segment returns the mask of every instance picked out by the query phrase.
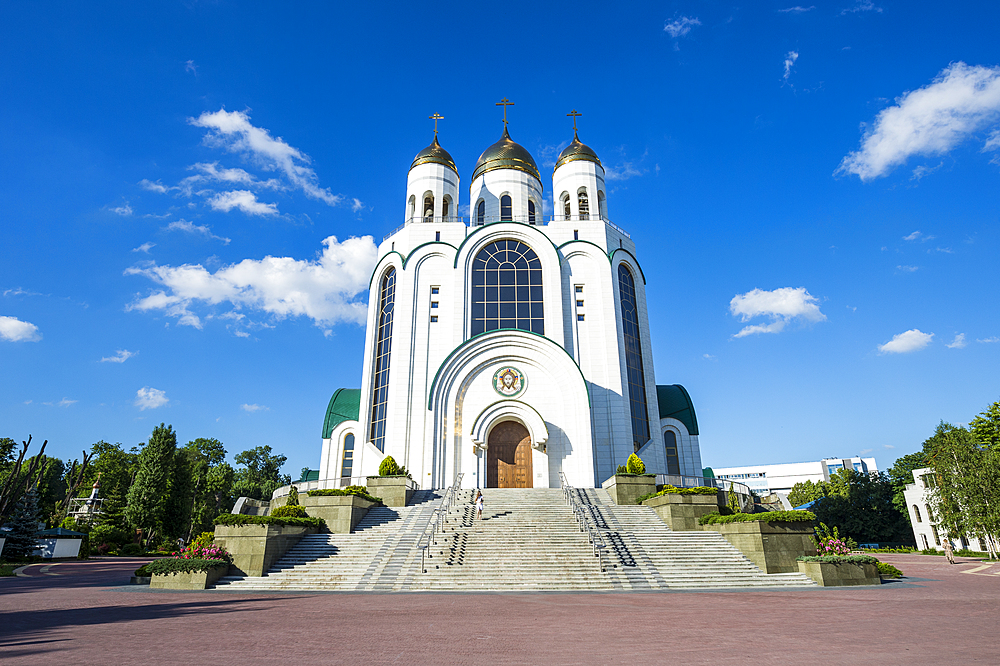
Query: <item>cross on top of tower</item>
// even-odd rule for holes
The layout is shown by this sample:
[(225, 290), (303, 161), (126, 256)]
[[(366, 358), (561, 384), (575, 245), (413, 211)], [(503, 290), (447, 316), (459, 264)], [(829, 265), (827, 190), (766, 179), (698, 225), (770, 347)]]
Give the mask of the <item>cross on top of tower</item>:
[(574, 132), (576, 135), (577, 129), (576, 122), (576, 118), (582, 116), (582, 114), (578, 112), (575, 109), (566, 115), (573, 118), (573, 126)]
[(506, 128), (508, 121), (506, 117), (506, 112), (507, 106), (511, 106), (515, 104), (509, 101), (506, 97), (499, 102), (495, 104), (498, 106), (503, 106), (504, 115), (503, 122)]
[(436, 137), (438, 133), (438, 129), (437, 125), (439, 120), (443, 119), (445, 118), (436, 112), (432, 115), (427, 118), (434, 120), (434, 132)]

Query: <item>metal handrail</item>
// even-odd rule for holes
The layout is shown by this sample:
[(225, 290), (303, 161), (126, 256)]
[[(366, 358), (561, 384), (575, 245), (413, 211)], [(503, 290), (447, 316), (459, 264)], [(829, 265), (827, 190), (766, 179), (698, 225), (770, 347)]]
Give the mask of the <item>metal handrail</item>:
[(741, 509), (752, 511), (754, 505), (752, 492), (748, 485), (734, 480), (714, 477), (662, 474), (657, 474), (655, 482), (657, 486), (669, 484), (681, 488), (688, 488), (701, 486), (712, 487), (728, 492), (730, 487), (739, 498)]
[(579, 503), (575, 490), (566, 480), (564, 473), (559, 473), (560, 484), (564, 497), (569, 505), (580, 527), (581, 532), (586, 531), (589, 543), (593, 546), (594, 555), (598, 558), (599, 567), (601, 572), (606, 571), (604, 563), (604, 552), (607, 548), (602, 532), (595, 524), (592, 528), (588, 514)]
[(431, 558), (430, 548), (435, 543), (434, 539), (438, 530), (442, 530), (447, 519), (448, 510), (458, 493), (464, 473), (458, 473), (453, 484), (447, 490), (440, 506), (432, 512), (418, 542), (417, 546), (421, 549), (421, 573), (426, 573), (426, 559)]

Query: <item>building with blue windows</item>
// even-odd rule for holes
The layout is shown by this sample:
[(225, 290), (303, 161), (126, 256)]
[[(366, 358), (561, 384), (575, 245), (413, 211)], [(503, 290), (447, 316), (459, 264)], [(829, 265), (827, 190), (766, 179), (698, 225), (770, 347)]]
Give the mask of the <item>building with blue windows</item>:
[[(461, 471), (464, 487), (558, 487), (561, 472), (574, 487), (598, 487), (635, 451), (654, 473), (701, 476), (698, 423), (691, 398), (681, 385), (656, 385), (647, 314), (646, 283), (636, 245), (625, 230), (611, 222), (604, 170), (597, 153), (574, 136), (545, 182), (530, 153), (511, 139), (505, 119), (501, 138), (483, 152), (472, 171), (468, 189), (470, 218), (459, 217), (461, 171), (437, 138), (415, 156), (408, 173), (402, 225), (383, 239), (371, 280), (365, 355), (359, 389), (338, 389), (331, 398), (324, 422), (318, 487), (338, 487), (375, 473), (387, 454), (406, 467), (421, 488), (448, 487)], [(543, 199), (549, 196), (555, 215), (543, 216)]]

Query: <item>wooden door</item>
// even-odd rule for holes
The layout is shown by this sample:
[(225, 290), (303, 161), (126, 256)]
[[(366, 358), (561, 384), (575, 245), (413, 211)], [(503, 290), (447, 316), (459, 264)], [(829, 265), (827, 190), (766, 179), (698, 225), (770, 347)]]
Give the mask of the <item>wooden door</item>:
[(526, 428), (518, 422), (506, 421), (495, 426), (490, 433), (487, 448), (487, 487), (508, 488), (532, 488), (532, 470), (530, 436)]

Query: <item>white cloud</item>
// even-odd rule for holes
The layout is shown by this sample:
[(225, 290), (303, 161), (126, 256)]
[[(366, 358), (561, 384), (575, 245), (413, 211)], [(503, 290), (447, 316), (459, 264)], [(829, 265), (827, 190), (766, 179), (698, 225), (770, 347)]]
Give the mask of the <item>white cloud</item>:
[(769, 291), (755, 289), (745, 294), (738, 294), (730, 302), (731, 315), (738, 316), (745, 322), (759, 316), (771, 318), (771, 323), (752, 325), (746, 327), (732, 337), (739, 338), (752, 334), (780, 332), (790, 322), (796, 319), (812, 322), (826, 321), (826, 317), (819, 309), (818, 300), (809, 294), (805, 287), (794, 288), (786, 287)]
[(961, 334), (956, 334), (952, 342), (945, 345), (949, 348), (954, 348), (961, 349), (967, 346), (966, 337), (964, 333), (959, 333)]
[(687, 35), (691, 31), (694, 26), (700, 26), (702, 22), (697, 18), (680, 16), (673, 18), (675, 19), (664, 24), (664, 31), (668, 33), (674, 41), (674, 51), (679, 50), (679, 45), (677, 41), (680, 38)]
[(1000, 67), (969, 66), (962, 61), (947, 66), (929, 85), (896, 98), (896, 104), (880, 111), (871, 130), (867, 132), (858, 151), (852, 152), (842, 160), (835, 174), (856, 174), (865, 182), (885, 175), (914, 155), (943, 155), (975, 133), (987, 127), (1000, 116)]
[(874, 450), (870, 448), (866, 448), (868, 449), (863, 449), (859, 451), (859, 454), (864, 455), (872, 452)]
[(353, 198), (352, 201), (351, 208), (352, 212), (358, 212), (364, 209), (364, 204), (358, 198)]
[(913, 272), (917, 271), (919, 267), (910, 265), (899, 265), (895, 268), (902, 272)]
[(605, 179), (613, 181), (620, 180), (626, 180), (632, 177), (644, 175), (644, 171), (636, 167), (633, 162), (623, 162), (621, 166), (615, 167), (608, 165), (605, 166)]
[(717, 360), (717, 357), (713, 355), (706, 353), (704, 355), (703, 353), (703, 358), (707, 360)]
[(136, 399), (134, 403), (142, 411), (149, 409), (156, 409), (166, 404), (170, 401), (166, 396), (164, 391), (149, 387), (145, 387), (138, 390)]
[(212, 132), (206, 139), (209, 144), (221, 146), (231, 151), (245, 154), (256, 160), (266, 169), (276, 169), (284, 174), (292, 184), (301, 189), (309, 196), (334, 206), (342, 202), (344, 196), (332, 194), (327, 188), (318, 187), (318, 178), (314, 170), (306, 165), (310, 162), (308, 156), (279, 138), (273, 138), (266, 129), (253, 126), (247, 113), (238, 111), (230, 112), (221, 109), (212, 113), (206, 112), (197, 118), (188, 119), (192, 125), (208, 129)]
[(28, 322), (19, 320), (15, 317), (9, 316), (0, 316), (0, 340), (13, 341), (11, 342), (39, 341), (42, 337), (37, 326)]
[(935, 172), (943, 166), (944, 162), (942, 161), (937, 166), (931, 167), (924, 165), (917, 166), (912, 172), (911, 180), (915, 180), (919, 182), (922, 178)]
[(786, 13), (795, 14), (806, 13), (817, 8), (814, 6), (805, 7), (797, 6), (776, 10), (780, 13)]
[(110, 209), (115, 213), (121, 216), (131, 216), (134, 212), (129, 203), (125, 202), (122, 206), (120, 206)]
[(983, 149), (984, 152), (990, 150), (1000, 150), (1000, 129), (996, 130), (993, 130), (988, 137)]
[(185, 72), (191, 72), (197, 76), (197, 71), (198, 67), (193, 60), (187, 60), (185, 63)]
[(256, 404), (248, 404), (244, 403), (241, 407), (243, 410), (249, 413), (252, 413), (260, 411), (269, 411), (268, 407)]
[(136, 252), (141, 252), (149, 254), (149, 251), (157, 244), (149, 242), (147, 242), (137, 247), (132, 249), (131, 252), (135, 253)]
[(783, 79), (787, 81), (790, 76), (792, 67), (798, 58), (799, 57), (799, 53), (795, 51), (789, 51), (786, 55), (783, 65), (784, 69)]
[(903, 240), (909, 241), (913, 241), (920, 240), (921, 242), (925, 242), (931, 240), (936, 237), (932, 235), (925, 235), (919, 230), (911, 233), (906, 236), (902, 237)]
[(196, 225), (186, 220), (182, 219), (171, 223), (165, 228), (170, 231), (180, 231), (188, 233), (203, 235), (209, 238), (219, 240), (223, 242), (227, 246), (231, 241), (231, 239), (218, 236), (212, 233), (210, 229), (207, 225)]
[(200, 265), (134, 267), (126, 270), (125, 275), (142, 275), (165, 287), (126, 306), (129, 310), (152, 311), (161, 310), (169, 316), (179, 317), (179, 324), (202, 328), (201, 320), (190, 308), (198, 301), (212, 306), (228, 302), (236, 309), (247, 308), (265, 312), (279, 319), (291, 316), (308, 316), (318, 325), (325, 326), (339, 322), (364, 323), (368, 306), (355, 298), (368, 289), (368, 282), (376, 260), (377, 249), (371, 236), (349, 238), (342, 243), (332, 235), (323, 241), (324, 249), (317, 260), (298, 260), (288, 257), (266, 257), (260, 260), (247, 259), (237, 264), (225, 266), (212, 273)]
[(1000, 337), (988, 337), (990, 338), (981, 339), (977, 339), (978, 344), (979, 343), (996, 343), (1000, 342)]
[(897, 448), (893, 445), (887, 444), (882, 446), (884, 448), (889, 450)]
[(206, 201), (213, 209), (221, 211), (228, 212), (234, 208), (238, 208), (249, 215), (278, 215), (276, 204), (266, 204), (258, 201), (255, 194), (247, 190), (238, 190), (219, 193)]
[(883, 9), (874, 4), (873, 0), (856, 0), (855, 6), (843, 9), (840, 14), (845, 15), (849, 13), (856, 13), (861, 12), (874, 11), (877, 13), (882, 13)]
[(153, 182), (147, 179), (140, 180), (140, 186), (149, 191), (160, 193), (165, 193), (170, 189), (159, 182)]
[(878, 346), (879, 354), (894, 353), (908, 353), (921, 350), (928, 346), (934, 337), (933, 333), (927, 334), (922, 332), (917, 329), (912, 329), (903, 333), (895, 335), (889, 342)]
[(56, 402), (57, 406), (63, 407), (67, 407), (74, 404), (78, 402), (78, 400), (71, 400), (65, 397), (57, 403)]
[(117, 350), (115, 356), (105, 357), (101, 358), (100, 362), (124, 363), (124, 362), (138, 353), (126, 350)]

